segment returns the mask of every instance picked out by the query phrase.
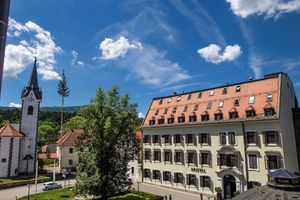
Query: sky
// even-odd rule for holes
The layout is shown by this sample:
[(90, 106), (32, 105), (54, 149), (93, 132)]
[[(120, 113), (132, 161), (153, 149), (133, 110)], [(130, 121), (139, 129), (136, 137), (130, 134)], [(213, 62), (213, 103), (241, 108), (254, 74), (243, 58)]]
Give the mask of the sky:
[(266, 74), (282, 71), (287, 73), (293, 82), (298, 98), (300, 93), (300, 0), (163, 0), (58, 0), (11, 0), (10, 15), (4, 67), (4, 76), (0, 105), (5, 106), (18, 107), (21, 103), (20, 95), (23, 87), (27, 85), (33, 65), (34, 57), (37, 56), (39, 82), (43, 95), (42, 106), (60, 106), (60, 98), (57, 93), (57, 84), (64, 69), (68, 81), (68, 85), (71, 91), (70, 96), (65, 99), (65, 106), (87, 105), (95, 95), (97, 88), (102, 87), (107, 90), (113, 85), (119, 85), (122, 96), (126, 93), (130, 95), (132, 103), (138, 103), (138, 110), (140, 117), (146, 113), (152, 99), (156, 97), (208, 88), (248, 80), (250, 76), (255, 79), (261, 78)]

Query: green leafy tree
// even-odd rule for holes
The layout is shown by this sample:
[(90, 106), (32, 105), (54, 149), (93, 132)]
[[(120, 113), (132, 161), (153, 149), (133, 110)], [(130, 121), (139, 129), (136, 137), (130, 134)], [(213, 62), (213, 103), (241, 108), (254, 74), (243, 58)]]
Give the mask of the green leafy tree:
[(79, 152), (79, 162), (77, 166), (77, 178), (75, 186), (76, 193), (83, 195), (101, 195), (104, 199), (109, 195), (124, 191), (129, 187), (130, 181), (127, 173), (129, 160), (136, 158), (139, 146), (135, 133), (138, 119), (136, 109), (137, 105), (129, 103), (129, 95), (119, 96), (119, 90), (117, 86), (113, 86), (111, 90), (106, 93), (100, 87), (97, 91), (96, 97), (92, 99), (91, 104), (85, 107), (81, 111), (82, 117), (86, 119), (83, 129), (85, 134), (77, 144), (77, 152)]
[(51, 144), (56, 143), (56, 142), (58, 139), (58, 132), (57, 127), (55, 124), (55, 123), (47, 121), (39, 121), (38, 132), (38, 146), (40, 147), (47, 144)]
[(86, 123), (85, 117), (84, 119), (82, 116), (77, 115), (71, 118), (65, 123), (64, 128), (68, 130), (69, 129), (83, 129), (83, 128)]
[(61, 76), (61, 80), (58, 82), (57, 91), (58, 93), (61, 97), (61, 132), (63, 128), (63, 123), (64, 107), (64, 98), (69, 96), (70, 90), (67, 85), (67, 81), (64, 71), (63, 71)]

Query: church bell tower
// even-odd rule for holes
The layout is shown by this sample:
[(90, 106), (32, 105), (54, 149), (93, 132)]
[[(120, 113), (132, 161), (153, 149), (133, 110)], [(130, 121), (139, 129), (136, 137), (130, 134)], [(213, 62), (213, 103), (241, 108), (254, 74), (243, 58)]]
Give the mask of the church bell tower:
[(25, 137), (21, 139), (19, 162), (19, 173), (33, 173), (35, 170), (35, 162), (37, 154), (37, 139), (38, 121), (38, 117), (40, 105), (42, 98), (42, 92), (39, 87), (38, 83), (37, 70), (37, 60), (35, 59), (30, 79), (27, 86), (23, 89), (21, 97), (22, 101), (22, 111), (20, 127), (20, 132), (24, 133)]

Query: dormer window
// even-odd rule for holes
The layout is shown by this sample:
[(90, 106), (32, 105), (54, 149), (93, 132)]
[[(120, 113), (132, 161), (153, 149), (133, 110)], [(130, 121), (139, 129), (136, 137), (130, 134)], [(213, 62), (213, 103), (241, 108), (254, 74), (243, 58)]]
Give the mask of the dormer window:
[(207, 105), (207, 109), (211, 109), (212, 103), (210, 100)]
[(266, 102), (272, 102), (272, 94), (267, 94), (266, 98)]
[(209, 115), (207, 111), (206, 111), (202, 113), (201, 116), (201, 121), (208, 121), (209, 119)]
[(168, 113), (168, 109), (166, 108), (165, 107), (164, 114), (167, 114)]
[(229, 112), (229, 119), (237, 119), (238, 118), (238, 114), (237, 110), (233, 107)]
[(192, 115), (189, 116), (189, 122), (193, 122), (197, 121), (197, 117), (195, 112), (193, 112)]
[(220, 101), (219, 104), (219, 106), (217, 107), (222, 108), (224, 104), (224, 101)]
[(149, 125), (155, 125), (155, 118), (154, 117), (149, 120)]
[(172, 113), (175, 114), (177, 110), (177, 107), (174, 107)]
[(223, 118), (223, 114), (220, 109), (218, 110), (214, 113), (215, 119), (216, 120), (222, 120)]
[(255, 100), (255, 97), (254, 96), (250, 96), (249, 99), (249, 104), (254, 104)]
[(193, 94), (189, 94), (187, 100), (190, 100), (191, 99), (191, 95)]
[(199, 106), (199, 104), (196, 104), (194, 107), (194, 111), (197, 111)]
[(155, 115), (158, 115), (159, 111), (158, 108), (155, 112)]
[(275, 113), (274, 109), (270, 103), (268, 103), (264, 108), (264, 115), (267, 116), (273, 116)]
[(199, 92), (198, 97), (198, 98), (202, 98), (202, 92)]
[(160, 106), (163, 102), (163, 99), (160, 99), (159, 104)]
[(174, 122), (174, 116), (172, 114), (167, 120), (168, 124), (173, 124)]
[(251, 117), (255, 117), (256, 115), (256, 113), (253, 107), (251, 106), (249, 106), (246, 110), (246, 116), (247, 118)]
[(29, 106), (28, 109), (27, 115), (28, 114), (29, 115), (33, 115), (33, 106)]
[(209, 96), (213, 96), (214, 94), (214, 90), (211, 90)]
[(181, 100), (181, 96), (178, 96), (177, 98), (177, 102), (179, 102)]
[(178, 123), (184, 123), (185, 121), (185, 117), (183, 113), (178, 117)]
[(227, 88), (223, 88), (222, 94), (224, 95), (227, 94)]
[(185, 106), (183, 112), (187, 112), (188, 108), (188, 106)]
[(237, 107), (239, 106), (239, 99), (235, 99), (234, 102), (234, 106)]
[(170, 103), (172, 99), (173, 98), (169, 98), (168, 101), (168, 103)]
[(241, 88), (240, 85), (237, 85), (236, 88), (236, 92), (240, 92)]
[(159, 125), (164, 124), (164, 116), (162, 116), (158, 119), (158, 123)]

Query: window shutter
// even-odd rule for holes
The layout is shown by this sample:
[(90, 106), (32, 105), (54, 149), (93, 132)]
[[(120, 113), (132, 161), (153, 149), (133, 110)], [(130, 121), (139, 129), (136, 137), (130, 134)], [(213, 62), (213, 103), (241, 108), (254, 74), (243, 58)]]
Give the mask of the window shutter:
[(232, 133), (228, 133), (228, 143), (231, 144), (232, 144), (233, 140), (232, 142), (232, 136), (233, 134)]
[(211, 145), (211, 136), (208, 134), (207, 133), (208, 141), (209, 145)]
[(263, 138), (263, 143), (266, 144), (266, 132), (262, 132)]
[(194, 145), (197, 146), (197, 139), (196, 134), (193, 134)]
[(202, 165), (202, 155), (200, 151), (199, 156), (199, 164)]
[(174, 163), (173, 162), (172, 152), (170, 150), (170, 163)]
[(212, 155), (210, 151), (208, 155), (209, 159), (208, 157), (208, 163), (211, 168), (212, 166)]
[(222, 145), (223, 143), (222, 138), (222, 134), (220, 132), (219, 137), (219, 144)]
[(265, 169), (269, 169), (268, 162), (268, 158), (265, 154), (264, 158), (265, 164)]
[(258, 140), (259, 142), (259, 137), (257, 132), (254, 132), (255, 144), (258, 145), (259, 144)]
[(194, 152), (193, 155), (194, 163), (197, 167), (198, 166), (197, 157), (197, 152)]
[(173, 135), (173, 143), (176, 144), (176, 135)]
[(184, 147), (184, 136), (181, 136), (181, 142)]

